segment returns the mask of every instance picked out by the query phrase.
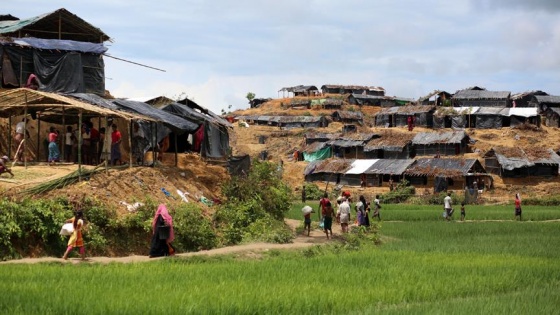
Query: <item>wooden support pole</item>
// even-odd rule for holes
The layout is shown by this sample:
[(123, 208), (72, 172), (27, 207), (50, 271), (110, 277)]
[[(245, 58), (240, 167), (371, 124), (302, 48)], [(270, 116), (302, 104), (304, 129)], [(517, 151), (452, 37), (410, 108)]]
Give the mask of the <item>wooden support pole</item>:
[(129, 168), (132, 168), (133, 157), (132, 146), (132, 119), (128, 120), (128, 128), (129, 130), (128, 135), (129, 153)]
[[(38, 120), (37, 133), (36, 141), (37, 145), (36, 147), (37, 149), (36, 156), (37, 162), (39, 162), (40, 156), (40, 147), (41, 149), (40, 142), (40, 138), (41, 124), (40, 115), (41, 114), (37, 113), (37, 122)], [(46, 159), (48, 163), (48, 149)], [(48, 138), (47, 139), (48, 141)]]
[(26, 139), (27, 133), (27, 102), (27, 92), (25, 93), (25, 97), (24, 120), (24, 130), (23, 139), (24, 139), (22, 156), (24, 161), (24, 166), (26, 170), (27, 168), (27, 158), (26, 153), (27, 143)]
[(62, 140), (61, 148), (61, 152), (62, 158), (59, 160), (65, 160), (63, 161), (68, 162), (70, 161), (66, 161), (65, 157), (66, 157), (65, 153), (66, 149), (66, 134), (65, 112), (65, 107), (63, 103), (62, 108), (62, 114), (63, 112), (62, 121), (62, 132), (59, 134), (63, 135)]
[(175, 167), (179, 166), (178, 165), (178, 147), (177, 138), (177, 134), (178, 133), (174, 132), (175, 149)]
[(79, 112), (78, 129), (78, 152), (77, 150), (78, 158), (78, 167), (79, 181), (81, 181), (81, 177), (82, 157), (82, 140), (83, 142), (81, 129), (82, 123), (82, 112), (81, 108)]
[(12, 116), (8, 117), (8, 126), (9, 130), (8, 143), (8, 156), (10, 157), (12, 156), (11, 152), (12, 144)]

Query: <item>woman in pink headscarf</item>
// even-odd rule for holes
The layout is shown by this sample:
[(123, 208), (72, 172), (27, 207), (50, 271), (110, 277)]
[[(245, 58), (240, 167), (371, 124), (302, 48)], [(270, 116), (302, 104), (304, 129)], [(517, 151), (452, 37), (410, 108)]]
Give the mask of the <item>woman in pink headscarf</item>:
[(169, 256), (174, 254), (175, 250), (171, 244), (174, 239), (174, 234), (172, 218), (164, 204), (160, 204), (154, 216), (152, 223), (152, 228), (153, 232), (149, 257), (154, 257)]

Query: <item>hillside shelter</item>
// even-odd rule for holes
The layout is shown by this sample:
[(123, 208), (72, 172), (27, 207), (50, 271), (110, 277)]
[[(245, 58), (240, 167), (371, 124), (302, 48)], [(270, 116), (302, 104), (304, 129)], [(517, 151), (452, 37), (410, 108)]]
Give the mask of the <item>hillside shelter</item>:
[(534, 147), (530, 148), (507, 147), (497, 146), (489, 150), (484, 156), (486, 168), (489, 172), (504, 177), (518, 177), (539, 176), (548, 177), (546, 176), (557, 177), (559, 172), (560, 156), (551, 149)]
[(420, 132), (415, 135), (412, 141), (416, 154), (423, 156), (434, 156), (439, 155), (443, 156), (452, 155), (460, 155), (468, 152), (468, 146), (470, 139), (465, 131), (449, 131), (447, 132)]

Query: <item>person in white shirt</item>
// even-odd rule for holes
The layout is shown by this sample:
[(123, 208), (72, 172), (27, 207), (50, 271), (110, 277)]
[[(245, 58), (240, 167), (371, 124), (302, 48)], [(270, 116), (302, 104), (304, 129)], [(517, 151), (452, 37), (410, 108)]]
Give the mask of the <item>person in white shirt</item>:
[(451, 217), (453, 213), (452, 204), (451, 192), (448, 192), (447, 196), (444, 199), (444, 208), (446, 215), (446, 220), (449, 221), (451, 220)]
[(72, 158), (72, 154), (74, 142), (74, 134), (72, 128), (72, 126), (67, 126), (66, 130), (64, 143), (65, 147), (65, 149), (64, 153), (65, 157), (64, 158), (65, 162), (69, 162), (73, 161)]
[(19, 161), (23, 161), (23, 156), (24, 150), (22, 142), (26, 137), (27, 139), (30, 137), (29, 133), (26, 129), (27, 118), (23, 118), (22, 121), (17, 123), (16, 126), (15, 134), (13, 138), (14, 139), (14, 143), (17, 149), (15, 155), (14, 160)]
[(133, 123), (132, 138), (132, 154), (135, 160), (138, 165), (143, 165), (144, 159), (144, 150), (147, 144), (147, 140), (144, 132), (142, 128), (137, 121)]
[(340, 222), (343, 234), (344, 233), (348, 233), (348, 227), (350, 220), (350, 216), (351, 208), (346, 198), (343, 198), (342, 202), (339, 207), (340, 217)]

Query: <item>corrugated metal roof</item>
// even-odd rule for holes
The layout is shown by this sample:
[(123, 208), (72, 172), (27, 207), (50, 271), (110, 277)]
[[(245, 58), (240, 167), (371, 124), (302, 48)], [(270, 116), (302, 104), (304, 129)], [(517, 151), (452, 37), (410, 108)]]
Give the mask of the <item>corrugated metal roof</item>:
[(446, 132), (423, 132), (417, 133), (412, 142), (413, 144), (418, 145), (425, 145), (446, 143), (453, 144), (461, 143), (464, 138), (469, 138), (465, 131), (448, 131)]
[(476, 163), (480, 164), (477, 159), (465, 159), (443, 158), (421, 158), (416, 160), (416, 162), (405, 171), (404, 174), (416, 176), (429, 176), (452, 177), (458, 177), (468, 175)]
[(551, 103), (560, 104), (560, 96), (546, 95), (537, 95), (533, 97), (537, 100), (538, 103)]
[(401, 107), (399, 106), (392, 106), (394, 107), (389, 107), (381, 109), (375, 116), (380, 115), (391, 115), (397, 113)]
[(509, 99), (511, 92), (507, 91), (499, 91), (477, 90), (470, 90), (461, 90), (456, 93), (452, 98), (458, 100), (489, 99)]
[(345, 172), (345, 174), (361, 174), (365, 173), (368, 169), (376, 163), (380, 159), (356, 159), (351, 165), (350, 169)]
[(402, 175), (403, 172), (415, 162), (414, 159), (380, 159), (365, 172), (367, 174), (377, 174), (382, 175), (387, 174), (398, 175)]

